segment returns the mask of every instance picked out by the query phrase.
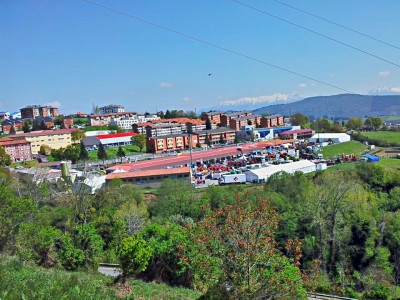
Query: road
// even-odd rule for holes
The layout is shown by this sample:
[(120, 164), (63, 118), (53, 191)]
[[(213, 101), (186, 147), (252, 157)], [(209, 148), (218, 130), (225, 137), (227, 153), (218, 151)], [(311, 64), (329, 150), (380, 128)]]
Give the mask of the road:
[(146, 170), (159, 169), (190, 164), (191, 159), (193, 163), (212, 159), (240, 154), (237, 149), (240, 148), (244, 154), (256, 150), (260, 150), (271, 146), (294, 142), (294, 140), (277, 140), (275, 141), (269, 141), (250, 144), (244, 144), (239, 146), (227, 147), (202, 151), (193, 151), (191, 156), (189, 153), (181, 153), (176, 156), (159, 158), (131, 163), (120, 164), (109, 168), (106, 170), (112, 171), (118, 169), (122, 169), (126, 171), (135, 170)]

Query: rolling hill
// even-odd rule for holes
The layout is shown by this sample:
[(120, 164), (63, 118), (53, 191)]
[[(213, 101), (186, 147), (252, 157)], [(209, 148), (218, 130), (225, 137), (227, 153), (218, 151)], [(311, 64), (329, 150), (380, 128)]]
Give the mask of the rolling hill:
[(287, 104), (273, 105), (254, 110), (254, 113), (261, 114), (276, 114), (291, 115), (297, 113), (301, 113), (309, 116), (313, 118), (321, 117), (336, 118), (342, 118), (346, 119), (352, 117), (400, 115), (400, 95), (379, 96), (371, 95), (343, 94), (338, 95), (328, 96), (321, 96), (306, 98), (302, 100)]

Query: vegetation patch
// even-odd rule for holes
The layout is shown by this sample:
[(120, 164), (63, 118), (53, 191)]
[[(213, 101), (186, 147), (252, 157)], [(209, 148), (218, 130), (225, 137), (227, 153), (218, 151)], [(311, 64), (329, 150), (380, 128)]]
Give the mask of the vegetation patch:
[(357, 156), (361, 156), (367, 150), (367, 146), (357, 141), (348, 141), (350, 142), (346, 142), (329, 146), (323, 147), (322, 152), (325, 159), (328, 159), (339, 155), (341, 156), (342, 154), (349, 155), (353, 154)]

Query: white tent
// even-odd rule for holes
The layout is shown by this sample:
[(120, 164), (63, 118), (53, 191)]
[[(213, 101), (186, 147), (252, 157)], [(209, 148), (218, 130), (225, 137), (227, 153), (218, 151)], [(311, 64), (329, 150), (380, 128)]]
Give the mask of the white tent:
[(321, 143), (331, 141), (335, 144), (340, 143), (347, 142), (351, 140), (350, 135), (349, 135), (345, 133), (317, 133), (310, 138), (309, 141), (315, 143)]
[(309, 173), (315, 171), (316, 171), (316, 166), (313, 162), (306, 160), (302, 160), (300, 161), (291, 163), (287, 163), (278, 165), (273, 165), (263, 168), (258, 169), (250, 170), (246, 173), (246, 182), (259, 182), (265, 180), (265, 181), (272, 175), (279, 172), (286, 172), (292, 174), (298, 171), (305, 173)]

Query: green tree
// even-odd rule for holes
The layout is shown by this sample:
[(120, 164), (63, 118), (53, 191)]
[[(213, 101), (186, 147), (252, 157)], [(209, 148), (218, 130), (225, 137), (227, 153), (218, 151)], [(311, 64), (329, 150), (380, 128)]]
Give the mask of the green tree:
[(50, 146), (46, 145), (41, 145), (39, 150), (39, 154), (48, 156), (49, 155), (51, 154), (52, 148), (51, 150)]
[(9, 134), (12, 135), (16, 134), (16, 131), (14, 125), (13, 125), (10, 127)]
[(51, 226), (41, 225), (34, 223), (27, 223), (21, 225), (21, 226), (17, 240), (18, 254), (24, 259), (33, 261), (40, 266), (49, 267), (47, 268), (56, 266), (58, 262), (56, 250), (57, 250), (56, 245), (57, 241), (61, 238), (63, 232)]
[(234, 144), (238, 144), (240, 142), (238, 134), (235, 134)]
[(207, 132), (206, 131), (205, 137), (205, 141), (204, 141), (207, 146), (211, 146), (212, 145), (211, 141)]
[(255, 205), (250, 195), (246, 195), (244, 199), (237, 197), (237, 203), (233, 205), (228, 205), (207, 214), (203, 220), (190, 228), (188, 248), (184, 260), (195, 274), (195, 278), (209, 290), (210, 298), (215, 297), (215, 292), (211, 289), (216, 286), (222, 298), (249, 299), (279, 299), (305, 297), (305, 292), (300, 271), (297, 266), (301, 256), (299, 242), (288, 241), (287, 252), (293, 254), (293, 259), (286, 258), (276, 246), (274, 235), (279, 220), (279, 216), (265, 199), (259, 199)]
[(41, 121), (39, 126), (41, 130), (47, 130), (48, 128), (44, 120)]
[(102, 160), (104, 165), (104, 162), (107, 158), (108, 157), (107, 152), (106, 152), (102, 143), (100, 143), (98, 148), (97, 155), (98, 159)]
[(55, 160), (60, 161), (66, 159), (64, 151), (66, 150), (64, 148), (60, 148), (58, 149), (52, 149), (51, 151), (51, 155)]
[(88, 151), (87, 151), (85, 146), (82, 140), (80, 143), (80, 147), (79, 160), (85, 161), (88, 160), (89, 156)]
[(30, 130), (30, 125), (28, 120), (25, 120), (23, 124), (22, 131), (23, 129), (24, 133), (28, 133)]
[(12, 160), (9, 154), (7, 154), (4, 148), (5, 147), (0, 146), (0, 166), (7, 166), (11, 165)]
[(85, 133), (82, 131), (80, 130), (76, 130), (71, 133), (71, 140), (73, 144), (75, 144), (79, 142), (84, 138), (85, 138)]
[(119, 145), (118, 150), (116, 154), (118, 158), (119, 157), (120, 159), (121, 164), (122, 162), (122, 158), (126, 156), (126, 154), (121, 145), (120, 147)]
[(64, 153), (64, 155), (65, 159), (70, 160), (74, 164), (79, 160), (80, 154), (80, 145), (69, 145), (65, 148)]
[(360, 130), (362, 126), (362, 120), (359, 118), (350, 118), (346, 124), (346, 128), (350, 130)]
[(143, 134), (138, 134), (136, 135), (131, 137), (132, 144), (138, 147), (139, 147), (140, 151), (141, 153), (143, 149), (144, 148), (146, 147), (146, 136)]
[(115, 124), (116, 125), (109, 125), (108, 128), (110, 131), (118, 133), (122, 133), (125, 132), (124, 129), (119, 126)]
[(210, 120), (208, 117), (205, 122), (206, 128), (206, 130), (211, 130), (212, 129), (212, 125)]
[(303, 126), (309, 122), (309, 120), (308, 116), (304, 115), (300, 113), (296, 113), (290, 117), (290, 123), (294, 126)]
[(201, 145), (198, 141), (196, 144), (196, 148), (201, 148)]
[(226, 141), (223, 136), (223, 134), (220, 134), (219, 144), (220, 143), (221, 144), (225, 144), (226, 142)]
[(130, 274), (138, 273), (141, 271), (145, 271), (148, 265), (153, 254), (154, 250), (143, 238), (142, 236), (138, 235), (137, 236), (125, 238), (122, 242), (117, 248), (117, 253), (123, 273), (124, 278), (125, 277)]
[(164, 117), (164, 119), (168, 119), (171, 118), (171, 112), (168, 110), (166, 110)]

